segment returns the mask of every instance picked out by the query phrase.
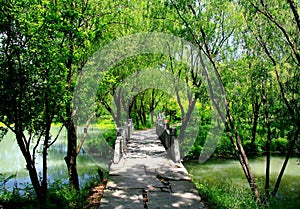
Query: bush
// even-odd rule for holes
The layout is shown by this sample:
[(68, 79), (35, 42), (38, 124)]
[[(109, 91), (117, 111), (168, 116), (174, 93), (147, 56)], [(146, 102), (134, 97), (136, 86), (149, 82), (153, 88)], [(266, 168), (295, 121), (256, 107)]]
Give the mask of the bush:
[(65, 184), (60, 181), (55, 181), (51, 186), (48, 191), (47, 202), (46, 204), (48, 209), (57, 208), (71, 209), (82, 208), (85, 204), (85, 198), (87, 195), (86, 191), (84, 190), (80, 192), (77, 191), (71, 188), (70, 188), (68, 184)]
[(288, 142), (289, 141), (285, 138), (279, 138), (274, 141), (275, 145), (275, 147), (276, 151), (281, 152), (279, 153), (284, 154), (286, 151), (287, 146)]
[(202, 148), (199, 144), (198, 146), (196, 143), (191, 147), (191, 149), (185, 157), (185, 160), (191, 159), (195, 159), (199, 158), (200, 154), (201, 154)]
[[(91, 188), (95, 185), (95, 181), (91, 180), (91, 183), (87, 184), (87, 187), (83, 189), (79, 192), (69, 187), (69, 185), (64, 183), (60, 181), (56, 181), (50, 185), (47, 195), (47, 199), (44, 207), (42, 208), (49, 209), (55, 209), (59, 208), (66, 209), (79, 209), (83, 208), (86, 204), (86, 198), (89, 193)], [(39, 208), (39, 204), (34, 193), (30, 187), (23, 189), (20, 193), (20, 190), (16, 188), (11, 192), (7, 191), (5, 193), (1, 193), (0, 200), (0, 205), (3, 205), (5, 209), (13, 209), (17, 208), (24, 209), (32, 209)]]
[(262, 150), (261, 139), (260, 141), (256, 140), (253, 144), (251, 141), (252, 140), (246, 140), (246, 142), (245, 140), (243, 144), (244, 150), (245, 150), (247, 154), (252, 155), (257, 155), (257, 154), (262, 152)]
[(232, 145), (230, 140), (227, 136), (223, 136), (219, 142), (219, 143), (216, 149), (215, 154), (219, 156), (230, 157), (235, 155), (235, 151), (233, 145)]

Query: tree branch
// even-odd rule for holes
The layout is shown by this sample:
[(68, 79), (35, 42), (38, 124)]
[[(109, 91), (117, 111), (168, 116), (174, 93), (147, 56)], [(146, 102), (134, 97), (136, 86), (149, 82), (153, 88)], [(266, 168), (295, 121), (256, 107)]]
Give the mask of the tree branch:
[(294, 0), (287, 0), (287, 1), (289, 4), (292, 11), (294, 15), (295, 19), (298, 29), (299, 31), (300, 29), (300, 18), (298, 13), (297, 8), (295, 4)]
[(274, 18), (269, 12), (265, 10), (261, 10), (258, 6), (254, 5), (251, 1), (251, 4), (257, 11), (263, 15), (269, 20), (276, 25), (283, 34), (285, 37), (294, 54), (296, 57), (298, 63), (296, 64), (299, 65), (300, 65), (300, 54), (299, 54), (297, 49), (295, 45), (292, 41), (288, 33), (284, 27), (278, 22), (274, 19)]
[(95, 111), (88, 119), (86, 122), (84, 129), (84, 133), (77, 148), (76, 155), (78, 155), (82, 147), (85, 140), (86, 140), (87, 134), (88, 129), (90, 125), (90, 123), (92, 119), (96, 114)]

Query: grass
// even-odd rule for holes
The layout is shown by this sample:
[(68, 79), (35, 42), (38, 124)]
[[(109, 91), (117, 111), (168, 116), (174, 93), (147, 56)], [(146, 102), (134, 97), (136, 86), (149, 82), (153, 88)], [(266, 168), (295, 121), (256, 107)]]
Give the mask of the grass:
[[(285, 174), (282, 180), (278, 194), (270, 199), (265, 205), (258, 205), (254, 200), (250, 189), (242, 170), (238, 164), (234, 166), (231, 164), (226, 164), (226, 160), (221, 160), (214, 164), (210, 162), (201, 165), (197, 162), (192, 161), (185, 164), (185, 166), (191, 175), (193, 180), (200, 192), (204, 201), (210, 209), (225, 209), (229, 208), (246, 209), (256, 209), (254, 208), (263, 209), (267, 208), (270, 209), (292, 209), (299, 208), (300, 204), (300, 188), (299, 175), (291, 174), (292, 169), (297, 168), (296, 165)], [(264, 196), (264, 184), (265, 178), (263, 173), (255, 174), (261, 198)], [(277, 176), (277, 172), (271, 173), (271, 190), (274, 187)]]

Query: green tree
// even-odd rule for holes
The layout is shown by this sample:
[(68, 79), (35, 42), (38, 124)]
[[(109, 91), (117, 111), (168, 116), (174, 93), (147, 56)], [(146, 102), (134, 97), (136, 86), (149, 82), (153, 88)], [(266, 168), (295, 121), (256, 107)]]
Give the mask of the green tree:
[[(1, 1), (1, 11), (0, 50), (1, 81), (0, 85), (1, 91), (0, 120), (14, 133), (21, 152), (25, 159), (28, 172), (35, 192), (40, 202), (40, 206), (43, 207), (47, 192), (47, 155), (48, 149), (55, 141), (50, 134), (51, 123), (61, 110), (63, 83), (59, 81), (65, 76), (60, 70), (55, 54), (58, 53), (56, 46), (52, 41), (48, 28), (49, 27), (45, 22), (47, 10), (47, 3), (43, 2), (37, 2), (19, 1)], [(41, 179), (37, 174), (36, 161), (37, 150), (42, 150), (43, 166)]]
[[(62, 68), (65, 73), (65, 78), (63, 79), (65, 83), (64, 111), (62, 112), (60, 120), (67, 129), (67, 140), (68, 142), (67, 155), (65, 159), (67, 165), (70, 185), (79, 191), (79, 184), (76, 159), (79, 153), (82, 143), (78, 144), (78, 140), (76, 132), (76, 127), (80, 121), (76, 121), (73, 116), (76, 115), (77, 107), (73, 106), (73, 98), (74, 88), (77, 80), (82, 71), (83, 67), (91, 55), (104, 43), (114, 36), (114, 32), (111, 28), (115, 18), (119, 11), (119, 4), (115, 1), (105, 1), (101, 2), (92, 0), (88, 1), (75, 1), (68, 0), (64, 1), (54, 1), (48, 4), (52, 12), (49, 15), (48, 21), (54, 23), (52, 30), (56, 33), (56, 40), (60, 45), (58, 57)], [(91, 120), (90, 116), (86, 118), (87, 122)]]
[(292, 127), (288, 134), (289, 142), (289, 147), (287, 148), (286, 157), (276, 182), (272, 195), (275, 195), (277, 192), (288, 161), (293, 151), (296, 142), (299, 138), (299, 73), (300, 57), (298, 49), (299, 43), (298, 35), (300, 28), (299, 14), (297, 9), (299, 6), (299, 2), (295, 2), (291, 0), (285, 1), (262, 1), (258, 2), (250, 1), (246, 2), (242, 1), (245, 8), (245, 16), (247, 19), (258, 20), (252, 22), (252, 33), (262, 48), (265, 54), (272, 66), (272, 71), (277, 82), (280, 95), (280, 99), (285, 106), (285, 110), (288, 114), (287, 123), (284, 127)]
[[(221, 82), (221, 79), (219, 71), (219, 63), (221, 63), (223, 56), (230, 52), (230, 40), (236, 28), (238, 28), (241, 24), (241, 13), (232, 11), (240, 11), (237, 5), (230, 1), (187, 1), (174, 1), (170, 0), (170, 7), (176, 12), (180, 22), (184, 27), (181, 33), (184, 38), (191, 41), (196, 44), (199, 48), (209, 59), (213, 68), (213, 73), (211, 74), (205, 71), (208, 81), (209, 86), (214, 85), (208, 76), (214, 76), (217, 80)], [(233, 117), (232, 111), (226, 98), (221, 98), (225, 105), (226, 111), (226, 115), (223, 115), (220, 111), (219, 113), (226, 127), (226, 131), (230, 133), (229, 137), (237, 155), (254, 196), (257, 201), (259, 201), (259, 194), (256, 182), (246, 154), (242, 144), (241, 138)], [(215, 92), (209, 91), (213, 98), (213, 104), (215, 108), (219, 109), (218, 103), (216, 99), (219, 95)], [(225, 94), (225, 89), (221, 86), (220, 91)]]

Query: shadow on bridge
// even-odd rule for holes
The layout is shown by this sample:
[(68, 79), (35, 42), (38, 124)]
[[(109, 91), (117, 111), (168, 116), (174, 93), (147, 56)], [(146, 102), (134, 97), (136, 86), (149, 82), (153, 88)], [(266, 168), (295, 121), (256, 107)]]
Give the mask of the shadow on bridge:
[(133, 132), (133, 127), (127, 127), (117, 130), (121, 133), (118, 134), (118, 146), (116, 142), (115, 154), (118, 156), (114, 156), (114, 161), (110, 168), (110, 175), (108, 183), (100, 204), (100, 208), (131, 208), (129, 209), (139, 208), (205, 208), (201, 201), (197, 188), (195, 187), (182, 163), (172, 160), (157, 134), (157, 130), (153, 129)]

